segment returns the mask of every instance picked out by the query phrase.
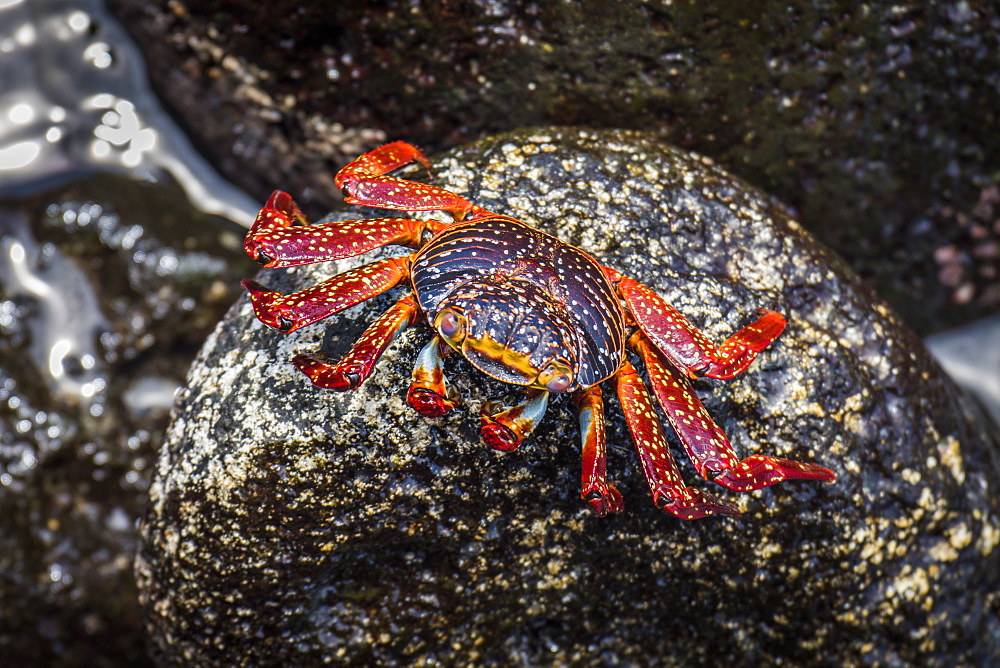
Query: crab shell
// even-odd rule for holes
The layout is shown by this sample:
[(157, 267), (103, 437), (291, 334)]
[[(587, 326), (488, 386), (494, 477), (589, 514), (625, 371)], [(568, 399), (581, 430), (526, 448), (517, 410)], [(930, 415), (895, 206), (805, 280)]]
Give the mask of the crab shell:
[(590, 255), (515, 219), (497, 216), (454, 225), (435, 236), (417, 255), (411, 269), (411, 280), (417, 300), (428, 320), (446, 342), (482, 372), (503, 382), (556, 392), (577, 391), (600, 383), (620, 369), (625, 353), (625, 314), (610, 282)]

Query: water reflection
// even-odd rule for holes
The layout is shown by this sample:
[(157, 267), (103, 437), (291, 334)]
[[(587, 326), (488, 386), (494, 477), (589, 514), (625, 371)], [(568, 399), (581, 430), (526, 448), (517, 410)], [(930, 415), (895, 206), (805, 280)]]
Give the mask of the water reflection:
[[(94, 417), (102, 412), (101, 403), (95, 403), (105, 386), (103, 356), (96, 346), (100, 334), (110, 326), (101, 311), (93, 286), (84, 273), (52, 243), (40, 244), (35, 240), (25, 216), (19, 212), (3, 212), (0, 216), (0, 279), (6, 299), (3, 304), (31, 303), (30, 313), (19, 315), (25, 321), (19, 324), (31, 331), (26, 351), (35, 369), (47, 370), (51, 393), (61, 401), (84, 401)], [(15, 314), (11, 308), (0, 314), (0, 328), (12, 327)]]
[(93, 19), (103, 14), (99, 2), (59, 2), (55, 0), (0, 1), (0, 196), (23, 195), (95, 169), (118, 169), (147, 180), (175, 179), (201, 210), (249, 225), (259, 205), (216, 175), (162, 109), (147, 86), (142, 60), (121, 28), (111, 21)]

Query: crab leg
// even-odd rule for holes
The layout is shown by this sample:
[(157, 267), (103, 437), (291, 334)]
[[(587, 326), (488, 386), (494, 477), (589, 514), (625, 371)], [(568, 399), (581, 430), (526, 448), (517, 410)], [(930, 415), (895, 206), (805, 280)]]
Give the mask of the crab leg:
[(440, 417), (451, 411), (458, 403), (446, 386), (443, 373), (441, 351), (450, 349), (437, 334), (420, 352), (413, 372), (412, 381), (407, 393), (407, 403), (422, 415), (430, 417)]
[(381, 355), (398, 335), (416, 322), (421, 312), (413, 295), (408, 293), (369, 326), (347, 354), (336, 364), (330, 364), (325, 356), (300, 354), (294, 357), (292, 362), (318, 387), (342, 391), (356, 389), (372, 372)]
[(683, 519), (696, 519), (716, 514), (739, 515), (740, 511), (735, 505), (696, 488), (685, 486), (675, 462), (669, 452), (662, 427), (654, 411), (651, 399), (632, 363), (626, 360), (616, 375), (618, 395), (655, 505)]
[(763, 488), (788, 479), (810, 479), (833, 482), (836, 474), (816, 464), (804, 463), (758, 454), (739, 460), (725, 434), (711, 418), (686, 378), (672, 371), (667, 362), (639, 331), (630, 340), (630, 346), (639, 353), (645, 365), (653, 390), (662, 409), (700, 475), (734, 491), (744, 492)]
[(530, 389), (525, 392), (526, 397), (524, 401), (502, 412), (490, 414), (495, 402), (487, 402), (483, 404), (480, 416), (480, 435), (483, 441), (494, 449), (506, 452), (511, 452), (517, 449), (526, 437), (527, 438), (543, 417), (547, 407), (549, 392), (539, 389)]
[(607, 481), (606, 472), (606, 443), (602, 393), (598, 384), (576, 394), (575, 397), (579, 411), (579, 417), (582, 441), (582, 485), (581, 498), (590, 504), (593, 510), (602, 517), (610, 513), (619, 512), (623, 507), (622, 497), (614, 485)]
[(440, 210), (448, 212), (458, 220), (464, 219), (470, 214), (477, 215), (486, 211), (458, 195), (442, 188), (384, 175), (416, 159), (430, 171), (430, 163), (417, 148), (404, 142), (398, 141), (380, 147), (361, 156), (342, 168), (335, 177), (335, 184), (345, 192), (344, 201), (348, 203), (395, 210), (417, 211)]
[(405, 218), (378, 218), (363, 220), (338, 221), (319, 225), (308, 225), (298, 207), (289, 195), (280, 191), (275, 191), (261, 210), (244, 241), (243, 248), (248, 255), (266, 268), (282, 268), (351, 257), (388, 245), (419, 246), (425, 230), (435, 233), (446, 225), (437, 221), (424, 221)]
[(412, 259), (412, 255), (384, 259), (341, 273), (317, 285), (286, 295), (268, 289), (253, 280), (242, 280), (242, 285), (248, 290), (253, 308), (258, 319), (265, 324), (285, 332), (290, 332), (339, 312), (391, 289), (407, 277)]
[(731, 336), (718, 347), (713, 343), (678, 311), (650, 288), (608, 267), (603, 267), (605, 274), (617, 289), (639, 327), (673, 365), (693, 377), (705, 376), (720, 379), (731, 378), (743, 372), (754, 360), (759, 352), (766, 348), (784, 329), (786, 322), (783, 316), (774, 311), (762, 310), (763, 315)]

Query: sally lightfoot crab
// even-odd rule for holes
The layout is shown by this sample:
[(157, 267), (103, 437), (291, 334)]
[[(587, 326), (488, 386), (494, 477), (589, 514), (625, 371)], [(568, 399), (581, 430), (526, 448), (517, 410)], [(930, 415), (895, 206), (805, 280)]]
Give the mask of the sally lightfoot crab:
[(778, 313), (768, 310), (717, 346), (652, 289), (595, 260), (585, 252), (513, 218), (488, 211), (445, 189), (392, 177), (388, 173), (414, 160), (430, 168), (428, 160), (414, 146), (396, 141), (361, 156), (339, 171), (334, 180), (349, 203), (399, 211), (445, 211), (454, 222), (390, 217), (308, 225), (289, 194), (274, 191), (244, 240), (244, 251), (266, 268), (287, 267), (346, 258), (389, 245), (408, 246), (413, 253), (375, 261), (286, 296), (245, 280), (257, 319), (286, 333), (333, 315), (409, 280), (411, 289), (369, 327), (346, 355), (336, 364), (319, 355), (297, 355), (292, 361), (318, 387), (340, 390), (356, 389), (371, 373), (379, 357), (401, 331), (424, 319), (436, 333), (419, 354), (407, 396), (408, 404), (425, 416), (443, 416), (458, 405), (443, 376), (442, 357), (455, 350), (486, 375), (525, 388), (525, 401), (508, 409), (487, 401), (480, 414), (482, 441), (501, 451), (514, 451), (542, 419), (551, 393), (571, 393), (578, 407), (582, 438), (582, 496), (600, 516), (622, 509), (622, 496), (607, 478), (602, 382), (612, 378), (655, 504), (684, 520), (740, 512), (734, 504), (683, 482), (648, 391), (625, 351), (634, 351), (641, 360), (658, 403), (700, 475), (731, 490), (747, 492), (790, 479), (835, 480), (833, 472), (821, 466), (758, 454), (740, 459), (691, 388), (690, 378), (728, 379), (742, 373), (782, 331), (787, 321)]

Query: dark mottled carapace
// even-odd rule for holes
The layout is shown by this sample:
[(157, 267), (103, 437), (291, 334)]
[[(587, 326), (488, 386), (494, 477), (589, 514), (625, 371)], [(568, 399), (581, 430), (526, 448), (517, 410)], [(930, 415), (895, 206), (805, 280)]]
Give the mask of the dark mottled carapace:
[[(512, 218), (498, 216), (450, 226), (425, 245), (412, 264), (411, 277), (417, 299), (432, 326), (440, 312), (449, 308), (465, 316), (470, 337), (487, 337), (504, 349), (530, 359), (530, 366), (539, 370), (551, 359), (559, 359), (569, 364), (575, 379), (568, 391), (593, 386), (617, 372), (624, 357), (624, 312), (615, 291), (597, 263), (583, 251)], [(506, 382), (527, 385), (534, 379), (521, 368), (482, 356), (469, 358), (481, 371)]]

